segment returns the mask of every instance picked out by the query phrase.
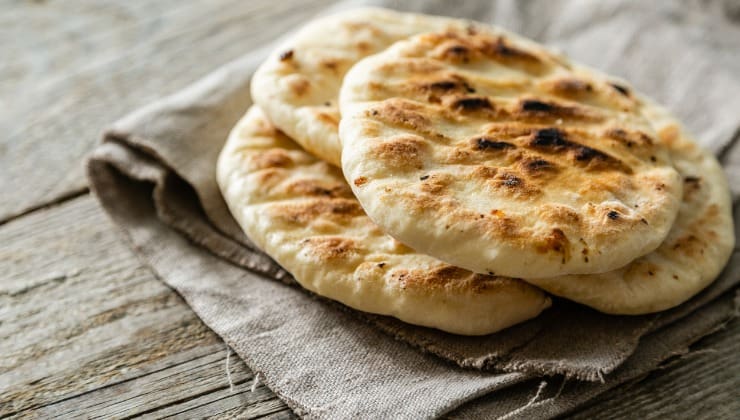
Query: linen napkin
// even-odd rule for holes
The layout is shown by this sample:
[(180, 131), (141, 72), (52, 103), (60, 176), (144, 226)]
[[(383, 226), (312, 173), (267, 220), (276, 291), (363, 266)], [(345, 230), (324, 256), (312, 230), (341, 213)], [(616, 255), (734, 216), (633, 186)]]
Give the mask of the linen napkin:
[[(253, 247), (229, 215), (215, 182), (215, 161), (229, 130), (250, 104), (248, 90), (251, 73), (268, 50), (253, 51), (181, 92), (142, 109), (113, 124), (89, 161), (90, 184), (105, 208), (149, 266), (184, 297), (198, 315), (226, 341), (296, 413), (313, 418), (391, 415), (395, 417), (437, 416), (459, 408), (464, 415), (517, 416), (548, 416), (564, 412), (618, 383), (639, 376), (710, 331), (734, 314), (733, 298), (726, 293), (740, 281), (740, 255), (736, 251), (721, 278), (692, 301), (659, 315), (632, 317), (609, 316), (560, 300), (537, 319), (486, 337), (462, 337), (408, 325), (387, 317), (363, 314), (317, 297), (297, 288), (290, 275)], [(623, 1), (583, 2), (570, 0), (553, 2), (404, 2), (400, 9), (466, 17), (493, 23), (562, 49), (579, 61), (631, 80), (637, 88), (661, 101), (679, 115), (704, 145), (724, 157), (731, 175), (740, 167), (739, 147), (733, 147), (740, 124), (740, 81), (737, 77), (740, 61), (731, 54), (737, 51), (740, 27), (730, 2), (649, 4)], [(562, 390), (548, 385), (537, 400), (532, 401), (532, 384), (538, 389), (541, 375), (561, 375)], [(487, 393), (486, 398), (464, 405)], [(354, 7), (356, 2), (338, 7)]]

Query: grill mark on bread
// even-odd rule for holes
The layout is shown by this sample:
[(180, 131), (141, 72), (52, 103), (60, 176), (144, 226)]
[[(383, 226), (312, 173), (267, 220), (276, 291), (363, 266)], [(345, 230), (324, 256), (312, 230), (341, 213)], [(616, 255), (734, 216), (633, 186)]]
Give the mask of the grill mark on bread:
[(527, 112), (537, 112), (552, 113), (556, 111), (556, 106), (539, 100), (528, 99), (521, 101), (520, 106), (522, 111)]
[(458, 90), (463, 91), (469, 93), (474, 93), (475, 89), (463, 78), (458, 76), (454, 76), (456, 80), (446, 80), (434, 82), (429, 84), (428, 87), (433, 90), (440, 90), (445, 91)]
[(500, 123), (490, 125), (486, 129), (486, 134), (492, 137), (503, 138), (513, 138), (531, 135), (535, 128), (521, 124), (517, 122), (511, 122), (502, 124)]
[(685, 200), (696, 200), (699, 193), (702, 187), (702, 181), (700, 177), (694, 176), (686, 176), (684, 179), (684, 189), (683, 193), (685, 197)]
[(626, 87), (620, 84), (611, 82), (613, 83), (609, 83), (610, 86), (619, 93), (624, 96), (629, 97), (630, 95), (630, 90)]
[[(554, 224), (558, 224), (562, 225), (565, 224), (573, 226), (580, 226), (582, 219), (579, 213), (568, 206), (557, 204), (546, 204), (541, 206), (537, 216), (543, 219), (551, 222)], [(585, 240), (581, 239), (580, 241), (585, 247), (586, 245)]]
[(425, 130), (431, 125), (428, 119), (423, 115), (419, 111), (421, 107), (403, 100), (389, 100), (384, 102), (378, 107), (370, 111), (370, 115), (380, 120), (393, 125), (419, 130)]
[(515, 44), (503, 36), (493, 36), (489, 33), (459, 33), (455, 31), (450, 31), (446, 33), (427, 34), (424, 39), (430, 48), (438, 47), (435, 58), (456, 64), (461, 63), (465, 64), (484, 57), (501, 63), (508, 66), (516, 67), (526, 72), (537, 74), (542, 72), (545, 68), (543, 59), (538, 55), (543, 53), (531, 52)]
[(496, 141), (486, 137), (480, 137), (473, 140), (474, 147), (478, 150), (483, 151), (498, 151), (510, 149), (515, 149), (516, 147), (514, 144), (506, 142), (500, 141)]
[(307, 93), (310, 87), (310, 81), (303, 76), (298, 75), (297, 77), (290, 79), (289, 84), (290, 91), (296, 96), (298, 97), (302, 96)]
[(355, 47), (361, 54), (366, 55), (372, 50), (372, 45), (365, 41), (360, 41), (355, 44)]
[(596, 149), (569, 140), (564, 132), (558, 129), (552, 128), (547, 128), (536, 131), (528, 143), (528, 147), (547, 153), (561, 155), (567, 153), (571, 156), (573, 160), (579, 163), (585, 164), (587, 168), (615, 170), (626, 173), (632, 173), (631, 169), (618, 159)]
[(485, 110), (493, 110), (493, 106), (487, 97), (474, 97), (470, 96), (457, 99), (451, 102), (451, 108), (457, 111), (462, 112), (471, 112)]
[(540, 65), (543, 64), (541, 59), (535, 54), (515, 46), (510, 43), (507, 39), (502, 36), (498, 36), (495, 41), (491, 42), (490, 39), (484, 39), (482, 50), (489, 57), (511, 61), (518, 61), (523, 63)]
[(547, 84), (553, 93), (568, 96), (573, 96), (586, 93), (592, 93), (594, 89), (593, 85), (587, 81), (576, 78), (559, 78)]
[(435, 75), (432, 81), (423, 81), (397, 87), (403, 91), (408, 91), (409, 87), (415, 93), (420, 93), (425, 94), (428, 102), (433, 103), (440, 103), (444, 97), (452, 95), (464, 95), (472, 93), (476, 91), (463, 77), (456, 74), (444, 74), (440, 75)]
[(561, 254), (561, 262), (564, 263), (570, 259), (570, 243), (567, 237), (561, 229), (555, 228), (545, 237), (541, 240), (537, 247), (537, 250), (542, 253), (554, 253)]
[(478, 276), (472, 273), (472, 272), (448, 265), (444, 265), (429, 270), (417, 269), (396, 269), (391, 272), (391, 278), (397, 281), (400, 288), (405, 290), (410, 287), (414, 289), (427, 290), (430, 288), (461, 287), (469, 287), (466, 280), (472, 280)]
[(337, 237), (312, 237), (301, 240), (301, 245), (306, 249), (308, 254), (315, 257), (323, 261), (343, 259), (357, 254), (359, 250), (355, 242), (349, 238)]
[(353, 182), (355, 186), (360, 187), (366, 184), (368, 181), (367, 177), (361, 176), (362, 177), (355, 178)]
[(426, 175), (419, 178), (422, 182), (419, 188), (424, 192), (432, 194), (438, 194), (445, 190), (451, 183), (454, 177), (449, 174), (434, 174), (430, 175)]
[(442, 71), (445, 67), (439, 63), (428, 59), (409, 59), (391, 63), (386, 63), (379, 65), (378, 70), (379, 76), (382, 77), (387, 76), (391, 74), (395, 74), (399, 72), (404, 73), (429, 74)]
[(500, 191), (514, 198), (526, 200), (531, 199), (542, 193), (542, 191), (530, 183), (524, 180), (523, 177), (516, 173), (511, 171), (501, 169), (496, 171), (493, 181), (496, 188)]
[(591, 121), (597, 121), (602, 119), (601, 115), (585, 107), (574, 105), (567, 105), (555, 102), (532, 98), (525, 98), (520, 101), (515, 117), (520, 117), (525, 119), (530, 118), (572, 118)]
[(427, 270), (417, 269), (396, 269), (391, 274), (391, 278), (397, 280), (399, 285), (403, 289), (411, 288), (422, 290), (426, 290), (431, 288), (462, 289), (475, 293), (484, 293), (496, 287), (500, 287), (515, 280), (495, 277), (488, 275), (478, 274), (453, 266), (445, 264), (438, 267)]
[(353, 198), (352, 192), (346, 184), (341, 183), (337, 183), (328, 186), (324, 185), (317, 181), (308, 179), (300, 179), (290, 183), (286, 188), (286, 193), (298, 196), (322, 196), (334, 198)]
[(290, 49), (280, 53), (279, 58), (280, 61), (284, 62), (292, 59), (294, 55), (294, 51), (291, 49)]
[(337, 73), (340, 64), (339, 60), (333, 59), (325, 59), (320, 62), (320, 65), (330, 70), (335, 73)]
[(339, 120), (336, 115), (332, 113), (322, 112), (317, 112), (315, 115), (318, 120), (337, 129), (339, 124)]
[(457, 83), (453, 81), (440, 81), (436, 82), (433, 82), (426, 85), (425, 86), (432, 90), (438, 90), (447, 91), (455, 89), (458, 87), (458, 83)]
[(520, 161), (519, 166), (525, 174), (531, 177), (540, 177), (549, 174), (555, 174), (559, 172), (558, 166), (551, 162), (541, 158), (525, 157)]
[(475, 93), (475, 88), (463, 77), (457, 74), (445, 75), (438, 75), (436, 80), (423, 82), (418, 84), (418, 89), (429, 92), (439, 94), (462, 93), (460, 94), (471, 93)]
[(519, 187), (523, 182), (520, 178), (512, 174), (507, 174), (502, 177), (502, 181), (501, 184), (508, 187)]
[(272, 168), (284, 168), (291, 167), (294, 163), (288, 152), (283, 149), (271, 149), (258, 154), (253, 155), (250, 160), (250, 166), (252, 170), (256, 170)]
[(520, 238), (519, 225), (513, 218), (499, 214), (500, 210), (494, 210), (490, 213), (494, 216), (482, 219), (483, 224), (485, 231), (494, 232), (500, 237), (508, 239), (515, 239)]
[(398, 136), (372, 146), (372, 154), (381, 160), (386, 162), (392, 167), (399, 169), (409, 169), (413, 168), (420, 169), (423, 167), (423, 158), (427, 145), (424, 141), (412, 136)]
[(268, 168), (255, 171), (256, 182), (264, 191), (268, 191), (286, 178), (287, 175), (285, 170), (281, 168)]
[(653, 146), (654, 142), (650, 136), (642, 131), (636, 130), (628, 131), (622, 128), (616, 127), (605, 130), (604, 136), (614, 140), (616, 140), (623, 144), (628, 148), (632, 148), (636, 146), (643, 147)]
[(444, 49), (442, 53), (440, 54), (440, 58), (455, 63), (460, 63), (458, 62), (467, 63), (470, 61), (473, 54), (470, 48), (464, 45), (454, 44)]
[(336, 221), (341, 223), (346, 222), (355, 217), (364, 215), (364, 211), (355, 199), (341, 198), (317, 198), (305, 202), (285, 204), (277, 204), (270, 209), (273, 216), (288, 222), (300, 224), (308, 223), (320, 217)]
[(477, 179), (488, 180), (494, 178), (498, 173), (498, 168), (490, 166), (480, 165), (474, 168), (471, 174), (472, 177)]

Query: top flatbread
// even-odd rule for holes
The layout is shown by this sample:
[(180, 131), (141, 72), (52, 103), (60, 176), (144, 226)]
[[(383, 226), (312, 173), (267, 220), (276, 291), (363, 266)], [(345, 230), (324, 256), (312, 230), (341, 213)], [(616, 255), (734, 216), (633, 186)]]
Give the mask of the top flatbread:
[(595, 72), (577, 67), (532, 42), (497, 30), (470, 27), (467, 31), (450, 31), (414, 36), (356, 64), (346, 76), (340, 95), (343, 172), (366, 212), (383, 230), (416, 250), (475, 272), (529, 278), (606, 272), (621, 267), (656, 248), (666, 236), (676, 216), (682, 193), (682, 183), (664, 146), (658, 143), (652, 125), (640, 114), (639, 101), (625, 83), (614, 83)]
[(382, 232), (364, 213), (338, 169), (310, 155), (273, 126), (257, 107), (253, 107), (232, 131), (219, 158), (217, 172), (219, 185), (230, 210), (249, 238), (295, 277), (302, 286), (316, 293), (363, 311), (393, 316), (410, 323), (468, 335), (488, 334), (536, 316), (550, 305), (550, 299), (538, 289), (519, 280), (475, 274), (413, 251)]
[(663, 108), (643, 100), (646, 105), (642, 111), (656, 128), (659, 140), (668, 146), (674, 163), (684, 181), (683, 198), (680, 210), (673, 226), (664, 242), (654, 251), (615, 271), (596, 275), (564, 276), (552, 278), (526, 280), (554, 294), (585, 304), (606, 313), (621, 314), (642, 314), (664, 310), (682, 303), (709, 285), (717, 276), (728, 261), (735, 243), (731, 199), (727, 182), (720, 165), (712, 155), (698, 147), (678, 121)]
[(397, 41), (419, 33), (441, 30), (456, 25), (464, 27), (463, 21), (446, 18), (396, 12), (377, 8), (362, 8), (342, 12), (312, 21), (285, 41), (259, 68), (252, 79), (251, 90), (253, 100), (260, 106), (274, 124), (301, 145), (304, 149), (336, 166), (340, 166), (341, 149), (337, 132), (339, 123), (338, 96), (342, 79), (351, 66), (362, 58), (380, 51)]

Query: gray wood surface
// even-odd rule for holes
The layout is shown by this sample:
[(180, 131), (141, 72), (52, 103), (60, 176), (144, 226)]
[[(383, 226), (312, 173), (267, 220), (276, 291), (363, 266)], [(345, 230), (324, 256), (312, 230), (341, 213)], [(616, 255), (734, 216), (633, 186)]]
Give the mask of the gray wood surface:
[(179, 414), (194, 416), (223, 413), (242, 414), (252, 417), (284, 413), (287, 407), (262, 385), (251, 392), (252, 374), (237, 357), (230, 357), (230, 371), (234, 388), (232, 393), (226, 373), (227, 346), (201, 322), (178, 295), (156, 279), (150, 271), (142, 266), (91, 196), (85, 196), (52, 208), (41, 210), (0, 227), (0, 243), (6, 244), (0, 252), (3, 276), (0, 291), (0, 417), (31, 415), (45, 417), (126, 417), (143, 413), (156, 417)]
[(176, 91), (221, 65), (277, 37), (330, 4), (333, 0), (286, 1), (264, 0), (204, 0), (198, 1), (152, 0), (122, 1), (111, 0), (39, 1), (18, 1), (0, 0), (0, 133), (0, 220), (23, 213), (40, 205), (83, 192), (86, 184), (82, 168), (83, 158), (98, 140), (102, 128), (131, 111), (155, 99)]
[[(333, 1), (216, 0), (189, 2), (168, 0), (125, 2), (110, 0), (36, 1), (0, 0), (0, 197), (0, 351), (0, 418), (142, 417), (291, 418), (293, 413), (262, 384), (252, 390), (254, 375), (239, 358), (230, 356), (231, 389), (226, 372), (227, 347), (199, 320), (180, 297), (162, 283), (139, 262), (86, 190), (81, 160), (94, 144), (102, 127), (130, 110), (182, 87), (225, 62), (273, 38)], [(724, 330), (700, 342), (693, 353), (634, 384), (613, 391), (573, 415), (578, 418), (716, 417), (718, 406), (740, 414), (740, 357), (740, 322), (733, 322)]]

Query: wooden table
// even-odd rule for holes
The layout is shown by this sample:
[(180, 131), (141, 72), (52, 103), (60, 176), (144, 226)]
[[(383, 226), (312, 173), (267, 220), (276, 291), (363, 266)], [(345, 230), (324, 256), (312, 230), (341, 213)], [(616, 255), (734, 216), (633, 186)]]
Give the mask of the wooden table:
[[(82, 170), (82, 160), (97, 141), (101, 128), (131, 110), (181, 88), (220, 65), (273, 38), (329, 4), (332, 0), (288, 1), (261, 0), (255, 1), (225, 0), (190, 2), (171, 0), (120, 2), (111, 0), (51, 2), (5, 0), (0, 7), (0, 209), (0, 417), (166, 417), (293, 417), (291, 412), (266, 386), (253, 386), (253, 375), (239, 358), (230, 357), (231, 388), (226, 374), (227, 346), (201, 322), (177, 294), (160, 282), (136, 259), (90, 194)], [(573, 415), (578, 418), (598, 416), (637, 418), (653, 416), (712, 417), (712, 407), (732, 405), (740, 414), (740, 363), (737, 352), (740, 341), (740, 323), (736, 322), (697, 344), (694, 352), (634, 384), (611, 392)]]

